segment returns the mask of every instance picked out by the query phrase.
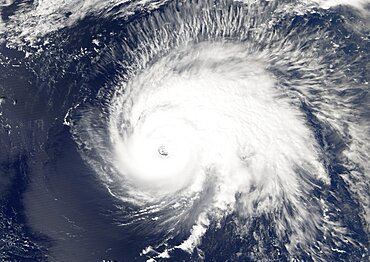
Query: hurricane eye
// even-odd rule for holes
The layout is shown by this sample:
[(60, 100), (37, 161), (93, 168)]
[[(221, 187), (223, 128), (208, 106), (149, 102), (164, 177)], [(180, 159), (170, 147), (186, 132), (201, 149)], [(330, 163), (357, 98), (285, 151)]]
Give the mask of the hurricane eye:
[(158, 151), (159, 155), (163, 158), (165, 158), (169, 157), (169, 153), (166, 147), (167, 146), (161, 145), (158, 149)]

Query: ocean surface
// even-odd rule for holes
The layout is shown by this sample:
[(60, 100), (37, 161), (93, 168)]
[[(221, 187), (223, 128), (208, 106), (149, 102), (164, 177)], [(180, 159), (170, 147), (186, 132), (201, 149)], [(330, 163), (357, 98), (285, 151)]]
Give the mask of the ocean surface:
[(370, 261), (370, 5), (369, 1), (249, 0), (143, 0), (139, 1), (119, 0), (65, 0), (4, 0), (0, 5), (0, 261)]

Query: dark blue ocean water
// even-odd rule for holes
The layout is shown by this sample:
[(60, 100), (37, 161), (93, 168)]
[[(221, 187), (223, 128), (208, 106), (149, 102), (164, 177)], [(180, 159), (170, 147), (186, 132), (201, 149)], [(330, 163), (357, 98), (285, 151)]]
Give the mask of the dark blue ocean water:
[[(0, 51), (0, 174), (0, 261), (54, 261), (49, 252), (65, 253), (65, 261), (143, 261), (146, 257), (139, 255), (143, 248), (163, 238), (162, 234), (148, 235), (144, 224), (139, 226), (123, 227), (116, 223), (119, 210), (117, 200), (111, 197), (81, 157), (73, 140), (68, 126), (63, 124), (67, 111), (78, 103), (98, 105), (103, 102), (96, 98), (101, 87), (109, 85), (122, 70), (121, 63), (127, 58), (119, 44), (127, 35), (126, 27), (129, 22), (154, 14), (144, 12), (132, 15), (129, 20), (115, 20), (93, 16), (87, 17), (70, 27), (52, 33), (39, 40), (44, 49), (40, 54), (26, 57), (26, 52), (36, 52), (32, 47), (23, 47), (22, 51), (6, 46), (6, 42), (1, 44)], [(312, 113), (314, 109), (309, 103), (302, 103), (302, 109), (321, 147), (325, 147), (331, 182), (329, 191), (315, 191), (316, 196), (326, 199), (333, 209), (332, 213), (343, 221), (358, 245), (350, 243), (341, 246), (343, 253), (333, 252), (330, 261), (368, 261), (369, 237), (359, 214), (360, 207), (357, 200), (353, 198), (347, 186), (339, 175), (347, 170), (337, 157), (345, 145), (328, 126), (323, 125)], [(289, 261), (289, 255), (283, 243), (279, 242), (273, 230), (274, 224), (267, 216), (254, 219), (246, 238), (235, 235), (234, 213), (224, 219), (220, 228), (212, 224), (193, 255), (177, 250), (169, 261), (200, 261), (202, 257), (207, 261), (254, 261), (260, 251), (275, 261)], [(363, 67), (369, 63), (370, 42), (363, 39), (364, 35), (359, 32), (350, 32), (343, 17), (357, 17), (349, 9), (341, 8), (334, 11), (323, 11), (307, 15), (286, 15), (274, 29), (278, 31), (290, 31), (296, 28), (302, 28), (308, 36), (310, 31), (325, 30), (331, 33), (332, 39), (344, 42), (339, 55), (345, 60), (351, 61), (362, 51), (362, 58), (358, 60), (358, 66)], [(17, 9), (17, 2), (1, 11), (4, 20)], [(356, 103), (360, 106), (369, 100), (369, 91), (359, 90), (364, 93)], [(184, 229), (184, 235), (174, 236), (168, 243), (177, 243), (187, 236)], [(303, 249), (299, 257), (302, 261), (313, 261)], [(264, 246), (257, 246), (254, 235), (257, 231)], [(369, 78), (369, 72), (363, 69), (363, 79)], [(334, 239), (326, 239), (328, 246), (333, 246)], [(53, 41), (49, 44), (42, 44), (46, 38)], [(353, 36), (349, 39), (344, 39), (348, 32)], [(99, 46), (92, 42), (99, 37)], [(292, 76), (299, 77), (299, 72), (294, 72)]]

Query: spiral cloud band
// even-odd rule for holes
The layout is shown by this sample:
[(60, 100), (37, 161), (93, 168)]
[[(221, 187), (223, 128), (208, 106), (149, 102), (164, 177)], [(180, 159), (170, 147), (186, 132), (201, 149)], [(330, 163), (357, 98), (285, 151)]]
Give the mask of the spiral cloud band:
[[(183, 190), (187, 187), (194, 193), (202, 189), (198, 183), (204, 182), (206, 176), (216, 181), (217, 189), (212, 198), (213, 208), (221, 212), (225, 212), (236, 203), (235, 195), (239, 192), (247, 192), (254, 186), (261, 189), (256, 192), (248, 194), (248, 204), (258, 202), (258, 211), (280, 207), (285, 197), (294, 200), (304, 188), (299, 181), (300, 177), (296, 173), (298, 169), (315, 178), (325, 175), (317, 154), (313, 137), (298, 109), (291, 105), (285, 97), (279, 97), (273, 78), (266, 70), (262, 55), (251, 54), (242, 46), (232, 43), (204, 43), (196, 45), (190, 45), (182, 50), (177, 50), (161, 59), (131, 82), (127, 88), (125, 99), (133, 102), (128, 104), (120, 97), (116, 103), (118, 107), (113, 109), (110, 129), (118, 163), (123, 165), (119, 169), (122, 175), (133, 181), (139, 190), (144, 186), (148, 199)], [(128, 122), (123, 126), (118, 126), (124, 118)]]
[[(232, 195), (244, 187), (248, 188), (253, 184), (265, 183), (272, 188), (279, 182), (284, 186), (294, 187), (293, 192), (299, 189), (295, 168), (300, 167), (310, 171), (316, 176), (322, 173), (311, 134), (298, 110), (289, 104), (286, 98), (280, 97), (275, 88), (273, 77), (266, 72), (263, 57), (250, 53), (237, 43), (212, 43), (192, 44), (181, 50), (176, 50), (158, 61), (128, 84), (124, 96), (117, 97), (110, 118), (110, 133), (116, 156), (115, 162), (122, 165), (119, 169), (121, 173), (140, 187), (142, 183), (159, 188), (152, 193), (161, 195), (179, 190), (193, 181), (207, 175), (207, 170), (214, 168), (210, 175), (224, 184), (221, 188)], [(227, 204), (220, 200), (218, 204), (223, 205)]]
[[(67, 114), (65, 122), (69, 126), (85, 160), (94, 168), (100, 180), (115, 198), (134, 207), (122, 222), (124, 226), (150, 218), (155, 225), (152, 231), (164, 233), (166, 240), (144, 249), (142, 255), (154, 254), (154, 258), (168, 257), (177, 248), (191, 253), (200, 243), (209, 226), (220, 223), (225, 217), (237, 214), (240, 236), (253, 218), (266, 216), (273, 221), (272, 228), (278, 240), (286, 242), (285, 248), (293, 255), (298, 247), (307, 247), (308, 253), (314, 257), (318, 247), (323, 252), (331, 253), (325, 243), (317, 240), (318, 234), (335, 236), (346, 234), (341, 228), (341, 222), (326, 214), (328, 205), (317, 191), (326, 188), (330, 182), (325, 147), (311, 124), (322, 121), (339, 135), (343, 129), (338, 119), (348, 115), (348, 105), (337, 103), (335, 108), (331, 106), (337, 94), (330, 89), (335, 86), (339, 90), (347, 88), (346, 83), (340, 83), (345, 65), (325, 54), (318, 54), (325, 45), (317, 39), (327, 39), (326, 30), (306, 29), (305, 33), (292, 29), (288, 33), (279, 31), (273, 24), (284, 23), (277, 18), (281, 11), (278, 0), (263, 4), (223, 1), (218, 9), (209, 1), (180, 1), (168, 5), (165, 9), (124, 28), (125, 35), (117, 49), (106, 50), (113, 58), (122, 53), (121, 74), (110, 86), (101, 88), (98, 102), (76, 107)], [(366, 151), (353, 144), (346, 152), (349, 166), (366, 158)], [(369, 196), (360, 193), (367, 187), (351, 184), (352, 191), (366, 204)], [(183, 241), (170, 245), (165, 242), (177, 234), (186, 236)], [(367, 140), (356, 131), (358, 126), (352, 125), (353, 140), (362, 141)], [(364, 173), (354, 172), (353, 176), (364, 182)], [(302, 40), (296, 35), (309, 34), (309, 40)], [(363, 208), (365, 220), (368, 208), (364, 203)], [(332, 70), (337, 66), (340, 70)]]

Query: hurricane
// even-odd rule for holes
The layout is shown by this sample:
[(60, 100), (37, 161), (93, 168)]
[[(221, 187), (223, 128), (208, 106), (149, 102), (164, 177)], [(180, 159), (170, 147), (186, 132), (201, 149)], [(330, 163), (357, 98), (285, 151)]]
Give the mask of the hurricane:
[[(2, 163), (25, 156), (26, 168), (19, 169), (21, 179), (11, 178), (5, 188), (25, 184), (20, 194), (25, 215), (14, 217), (29, 236), (23, 246), (33, 242), (32, 255), (37, 261), (168, 261), (365, 261), (369, 260), (370, 200), (370, 156), (369, 35), (370, 3), (366, 1), (251, 1), (219, 0), (129, 1), (4, 1), (0, 26), (3, 81), (1, 85), (0, 115), (7, 156)], [(5, 250), (0, 257), (10, 259), (15, 257)]]

